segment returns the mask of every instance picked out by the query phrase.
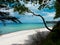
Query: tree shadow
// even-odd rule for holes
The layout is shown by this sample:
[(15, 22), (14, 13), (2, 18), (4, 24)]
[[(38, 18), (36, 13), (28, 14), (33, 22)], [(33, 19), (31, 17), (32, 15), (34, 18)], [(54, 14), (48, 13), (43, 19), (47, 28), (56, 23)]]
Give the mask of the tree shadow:
[(46, 38), (49, 33), (49, 31), (44, 31), (42, 32), (37, 32), (36, 34), (30, 35), (29, 34), (29, 38), (28, 36), (29, 40), (25, 40), (25, 45), (40, 45), (41, 42), (45, 39), (46, 39)]
[(11, 44), (14, 45), (24, 45), (22, 44)]
[(58, 21), (56, 25), (53, 26), (52, 32), (48, 33), (44, 31), (45, 32), (38, 32), (35, 34), (29, 36), (29, 40), (24, 41), (26, 42), (25, 45), (60, 45), (60, 21)]

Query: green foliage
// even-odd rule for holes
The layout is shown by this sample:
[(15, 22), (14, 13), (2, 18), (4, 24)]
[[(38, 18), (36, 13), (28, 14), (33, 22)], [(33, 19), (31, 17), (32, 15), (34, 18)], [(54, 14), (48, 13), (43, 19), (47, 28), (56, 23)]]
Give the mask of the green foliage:
[[(15, 5), (19, 5), (20, 3), (19, 3), (19, 0), (0, 0), (0, 9), (5, 8), (5, 10), (7, 9), (7, 10), (9, 10), (11, 6), (10, 5), (12, 5), (13, 4), (14, 6), (11, 7), (14, 8)], [(0, 11), (0, 19), (2, 22), (5, 25), (6, 20), (10, 20), (16, 23), (22, 23), (16, 17), (10, 16), (10, 14), (8, 12), (2, 12)], [(8, 5), (9, 5), (9, 6)]]
[(57, 18), (59, 18), (60, 16), (60, 2), (56, 1), (55, 5), (56, 13), (54, 19)]
[(23, 5), (18, 5), (14, 7), (14, 11), (18, 11), (20, 15), (21, 14), (22, 14), (26, 12), (27, 11), (28, 13), (28, 8)]
[(39, 0), (39, 4), (41, 4), (43, 0)]

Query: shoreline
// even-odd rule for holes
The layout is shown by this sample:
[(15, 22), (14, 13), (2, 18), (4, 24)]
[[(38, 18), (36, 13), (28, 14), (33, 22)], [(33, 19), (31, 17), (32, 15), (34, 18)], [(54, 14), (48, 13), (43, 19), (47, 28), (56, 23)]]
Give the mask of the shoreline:
[[(38, 30), (36, 29), (26, 29), (24, 30), (19, 30), (21, 31), (25, 31), (34, 30)], [(3, 35), (14, 33), (14, 32), (7, 32), (9, 33), (0, 34)], [(37, 29), (39, 29), (46, 28), (44, 27), (40, 28)], [(48, 28), (53, 28), (51, 26)], [(15, 32), (19, 32), (20, 31), (15, 31)]]
[[(40, 32), (45, 31), (49, 31), (45, 28), (41, 28), (39, 29), (35, 29), (27, 30), (19, 31), (7, 34), (1, 35), (0, 38), (0, 45), (6, 45), (19, 44), (23, 44), (24, 42), (24, 40), (28, 40), (28, 36), (31, 35), (32, 35), (40, 31)], [(48, 27), (51, 28), (53, 27)]]

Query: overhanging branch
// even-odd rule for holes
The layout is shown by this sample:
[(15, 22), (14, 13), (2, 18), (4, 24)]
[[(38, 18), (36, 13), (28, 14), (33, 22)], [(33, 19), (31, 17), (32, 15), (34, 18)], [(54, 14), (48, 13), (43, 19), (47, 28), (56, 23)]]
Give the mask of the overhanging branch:
[(47, 24), (46, 23), (44, 18), (40, 15), (38, 15), (33, 12), (31, 12), (34, 16), (38, 16), (42, 18), (44, 24), (47, 29), (52, 32), (52, 29), (48, 28)]

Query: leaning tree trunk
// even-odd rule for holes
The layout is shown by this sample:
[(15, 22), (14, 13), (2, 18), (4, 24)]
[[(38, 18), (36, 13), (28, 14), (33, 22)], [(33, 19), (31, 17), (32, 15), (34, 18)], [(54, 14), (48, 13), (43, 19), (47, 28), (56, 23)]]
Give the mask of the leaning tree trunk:
[(49, 28), (48, 27), (46, 23), (44, 18), (40, 15), (35, 14), (32, 12), (30, 12), (34, 14), (33, 15), (41, 17), (45, 26), (48, 30), (52, 32), (53, 31)]

